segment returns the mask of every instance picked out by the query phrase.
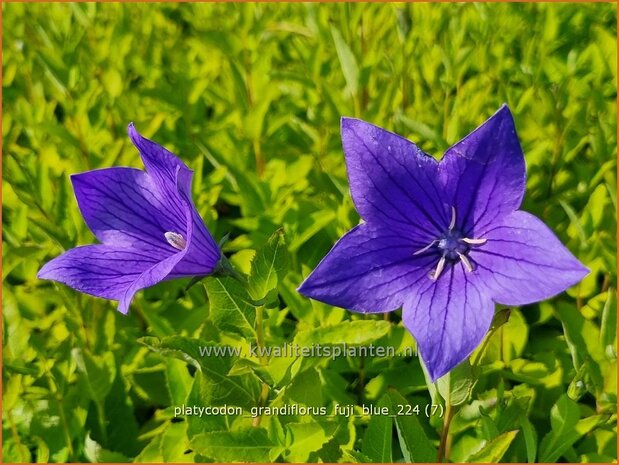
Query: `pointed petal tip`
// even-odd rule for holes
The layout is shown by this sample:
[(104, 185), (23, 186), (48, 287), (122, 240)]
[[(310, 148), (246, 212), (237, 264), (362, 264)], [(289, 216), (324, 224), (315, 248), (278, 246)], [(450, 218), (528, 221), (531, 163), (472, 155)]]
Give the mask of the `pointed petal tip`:
[(502, 118), (508, 117), (513, 118), (513, 115), (507, 103), (503, 103), (494, 113), (489, 119), (492, 119), (498, 117), (504, 117)]
[(132, 142), (137, 146), (139, 142), (142, 138), (141, 134), (138, 132), (133, 122), (130, 122), (127, 127), (127, 133)]
[(441, 378), (447, 374), (452, 370), (450, 369), (437, 369), (433, 367), (427, 367), (428, 373), (431, 383), (435, 383)]
[(431, 383), (435, 383), (443, 377), (449, 374), (453, 370), (470, 357), (470, 355), (453, 364), (446, 365), (442, 363), (432, 366), (425, 362), (425, 360), (423, 361), (426, 371)]
[[(86, 176), (90, 173), (92, 173), (92, 171), (85, 171), (87, 172), (75, 173), (71, 174), (70, 173), (69, 178), (75, 190), (75, 185), (83, 180), (85, 176)], [(94, 170), (93, 171), (97, 171), (95, 170)]]
[(45, 264), (37, 273), (36, 278), (37, 276), (37, 279), (45, 280), (49, 279), (48, 276), (47, 264)]
[(58, 271), (51, 265), (60, 257), (57, 257), (52, 259), (43, 265), (37, 273), (37, 279), (46, 280), (57, 280), (58, 276), (56, 273)]
[(449, 373), (457, 364), (450, 367), (443, 364), (437, 363), (431, 360), (427, 360), (421, 352), (419, 352), (420, 361), (431, 383), (435, 383), (442, 377)]
[(359, 118), (342, 116), (340, 120), (340, 125), (341, 131), (345, 130), (350, 131), (375, 130), (381, 133), (391, 134), (404, 139), (411, 142), (406, 139), (392, 132), (377, 125), (364, 120)]
[(578, 260), (578, 263), (580, 270), (583, 274), (581, 279), (582, 279), (588, 275), (591, 271), (591, 269), (584, 264)]
[(515, 123), (513, 114), (507, 103), (503, 103), (500, 107), (486, 122), (497, 119), (499, 121), (505, 121), (514, 126), (515, 126)]
[(307, 285), (309, 277), (312, 275), (310, 274), (296, 289), (297, 292), (302, 295), (306, 297), (311, 298), (311, 296), (309, 292), (308, 293), (308, 288), (309, 286)]
[(575, 257), (576, 265), (575, 270), (574, 270), (576, 275), (575, 277), (575, 281), (571, 285), (570, 287), (576, 286), (578, 284), (586, 277), (590, 274), (591, 270), (591, 269), (586, 266), (576, 258)]
[(343, 116), (340, 119), (340, 128), (341, 132), (347, 131), (349, 130), (353, 130), (354, 126), (359, 123), (364, 123), (363, 121), (355, 118)]
[(121, 314), (126, 315), (128, 314), (129, 310), (129, 305), (130, 303), (125, 302), (124, 298), (123, 300), (119, 301), (117, 308), (117, 309)]

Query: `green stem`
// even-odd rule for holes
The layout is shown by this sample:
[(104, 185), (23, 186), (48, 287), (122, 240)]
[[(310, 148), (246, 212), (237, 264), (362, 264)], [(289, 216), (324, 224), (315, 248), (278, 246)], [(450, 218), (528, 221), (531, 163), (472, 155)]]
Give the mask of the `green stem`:
[(69, 458), (73, 458), (74, 452), (71, 436), (67, 419), (65, 414), (62, 394), (54, 377), (50, 370), (46, 369), (46, 375), (50, 392), (54, 397), (59, 406), (59, 414), (62, 426), (64, 437), (67, 447)]
[(441, 433), (438, 451), (437, 456), (437, 463), (443, 463), (445, 459), (447, 459), (449, 454), (450, 438), (449, 431), (450, 427), (455, 411), (453, 407), (446, 401), (445, 413), (443, 427)]
[(259, 349), (260, 356), (260, 360), (261, 364), (265, 365), (264, 345), (264, 326), (263, 317), (264, 307), (260, 305), (260, 306), (256, 307), (256, 335), (257, 345)]
[[(269, 362), (264, 351), (265, 344), (264, 341), (264, 323), (263, 319), (264, 307), (261, 305), (256, 308), (256, 341), (260, 357), (260, 363), (264, 366)], [(259, 406), (264, 406), (268, 400), (270, 392), (268, 384), (263, 381), (262, 383), (259, 401)], [(258, 415), (253, 419), (252, 426), (257, 427), (260, 425), (261, 419), (261, 415)]]
[(97, 414), (99, 427), (101, 431), (102, 441), (105, 446), (108, 446), (108, 438), (106, 426), (105, 415), (104, 405), (101, 401), (97, 400), (95, 403)]

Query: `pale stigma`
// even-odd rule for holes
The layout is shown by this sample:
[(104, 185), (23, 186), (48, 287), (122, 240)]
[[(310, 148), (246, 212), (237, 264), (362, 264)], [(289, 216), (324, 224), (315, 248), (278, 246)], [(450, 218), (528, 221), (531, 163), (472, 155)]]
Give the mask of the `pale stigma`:
[(186, 241), (184, 237), (180, 234), (173, 232), (168, 231), (164, 235), (168, 243), (173, 247), (179, 250), (184, 250), (186, 246)]

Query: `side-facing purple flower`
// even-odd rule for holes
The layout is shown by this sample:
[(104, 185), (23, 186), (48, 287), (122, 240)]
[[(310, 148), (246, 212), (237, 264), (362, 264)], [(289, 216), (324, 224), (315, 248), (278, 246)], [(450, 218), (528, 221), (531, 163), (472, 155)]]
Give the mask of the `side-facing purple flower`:
[(125, 167), (116, 167), (89, 171), (71, 176), (77, 202), (85, 221), (101, 244), (76, 247), (45, 264), (38, 274), (39, 278), (61, 282), (81, 292), (108, 299), (119, 301), (118, 311), (126, 314), (135, 292), (164, 280), (183, 277), (208, 275), (214, 272), (221, 260), (221, 251), (194, 206), (191, 194), (192, 171), (176, 156), (161, 146), (141, 136), (131, 123), (128, 130), (130, 138), (139, 151), (146, 171)]
[(494, 304), (523, 305), (548, 298), (579, 282), (589, 272), (560, 242), (546, 225), (534, 216), (518, 209), (524, 196), (526, 180), (524, 157), (509, 108), (504, 104), (490, 119), (448, 150), (439, 163), (402, 137), (360, 120), (343, 118), (341, 124), (342, 139), (353, 201), (364, 222), (345, 234), (300, 286), (299, 293), (329, 304), (364, 313), (387, 312), (403, 307), (403, 322), (413, 335), (432, 380), (439, 378), (465, 359), (479, 344), (488, 330), (494, 314)]

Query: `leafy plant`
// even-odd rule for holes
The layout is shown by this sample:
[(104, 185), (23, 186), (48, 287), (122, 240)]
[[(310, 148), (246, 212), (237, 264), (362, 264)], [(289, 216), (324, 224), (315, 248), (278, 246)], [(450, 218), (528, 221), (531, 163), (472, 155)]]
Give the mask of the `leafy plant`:
[[(454, 462), (612, 462), (616, 457), (616, 4), (181, 4), (11, 3), (3, 6), (3, 458), (4, 462), (127, 461), (432, 462), (440, 452)], [(528, 178), (524, 209), (543, 219), (591, 271), (582, 283), (553, 299), (538, 304), (498, 311), (494, 327), (467, 366), (460, 366), (438, 384), (429, 384), (409, 333), (403, 328), (400, 315), (357, 315), (301, 297), (295, 290), (339, 237), (360, 221), (350, 199), (339, 133), (340, 116), (361, 118), (415, 140), (426, 152), (440, 154), (485, 119), (505, 101), (512, 109), (526, 158)], [(223, 248), (241, 279), (210, 277), (190, 286), (190, 279), (163, 282), (138, 294), (127, 317), (116, 312), (114, 304), (35, 278), (42, 263), (68, 249), (95, 241), (80, 216), (68, 175), (105, 166), (140, 166), (124, 132), (129, 121), (180, 156), (194, 170), (193, 195), (197, 209), (217, 239), (230, 235)], [(318, 345), (324, 350), (304, 356), (289, 348)], [(394, 350), (394, 354), (360, 353), (370, 345)], [(224, 409), (224, 413), (207, 414), (198, 407)]]

